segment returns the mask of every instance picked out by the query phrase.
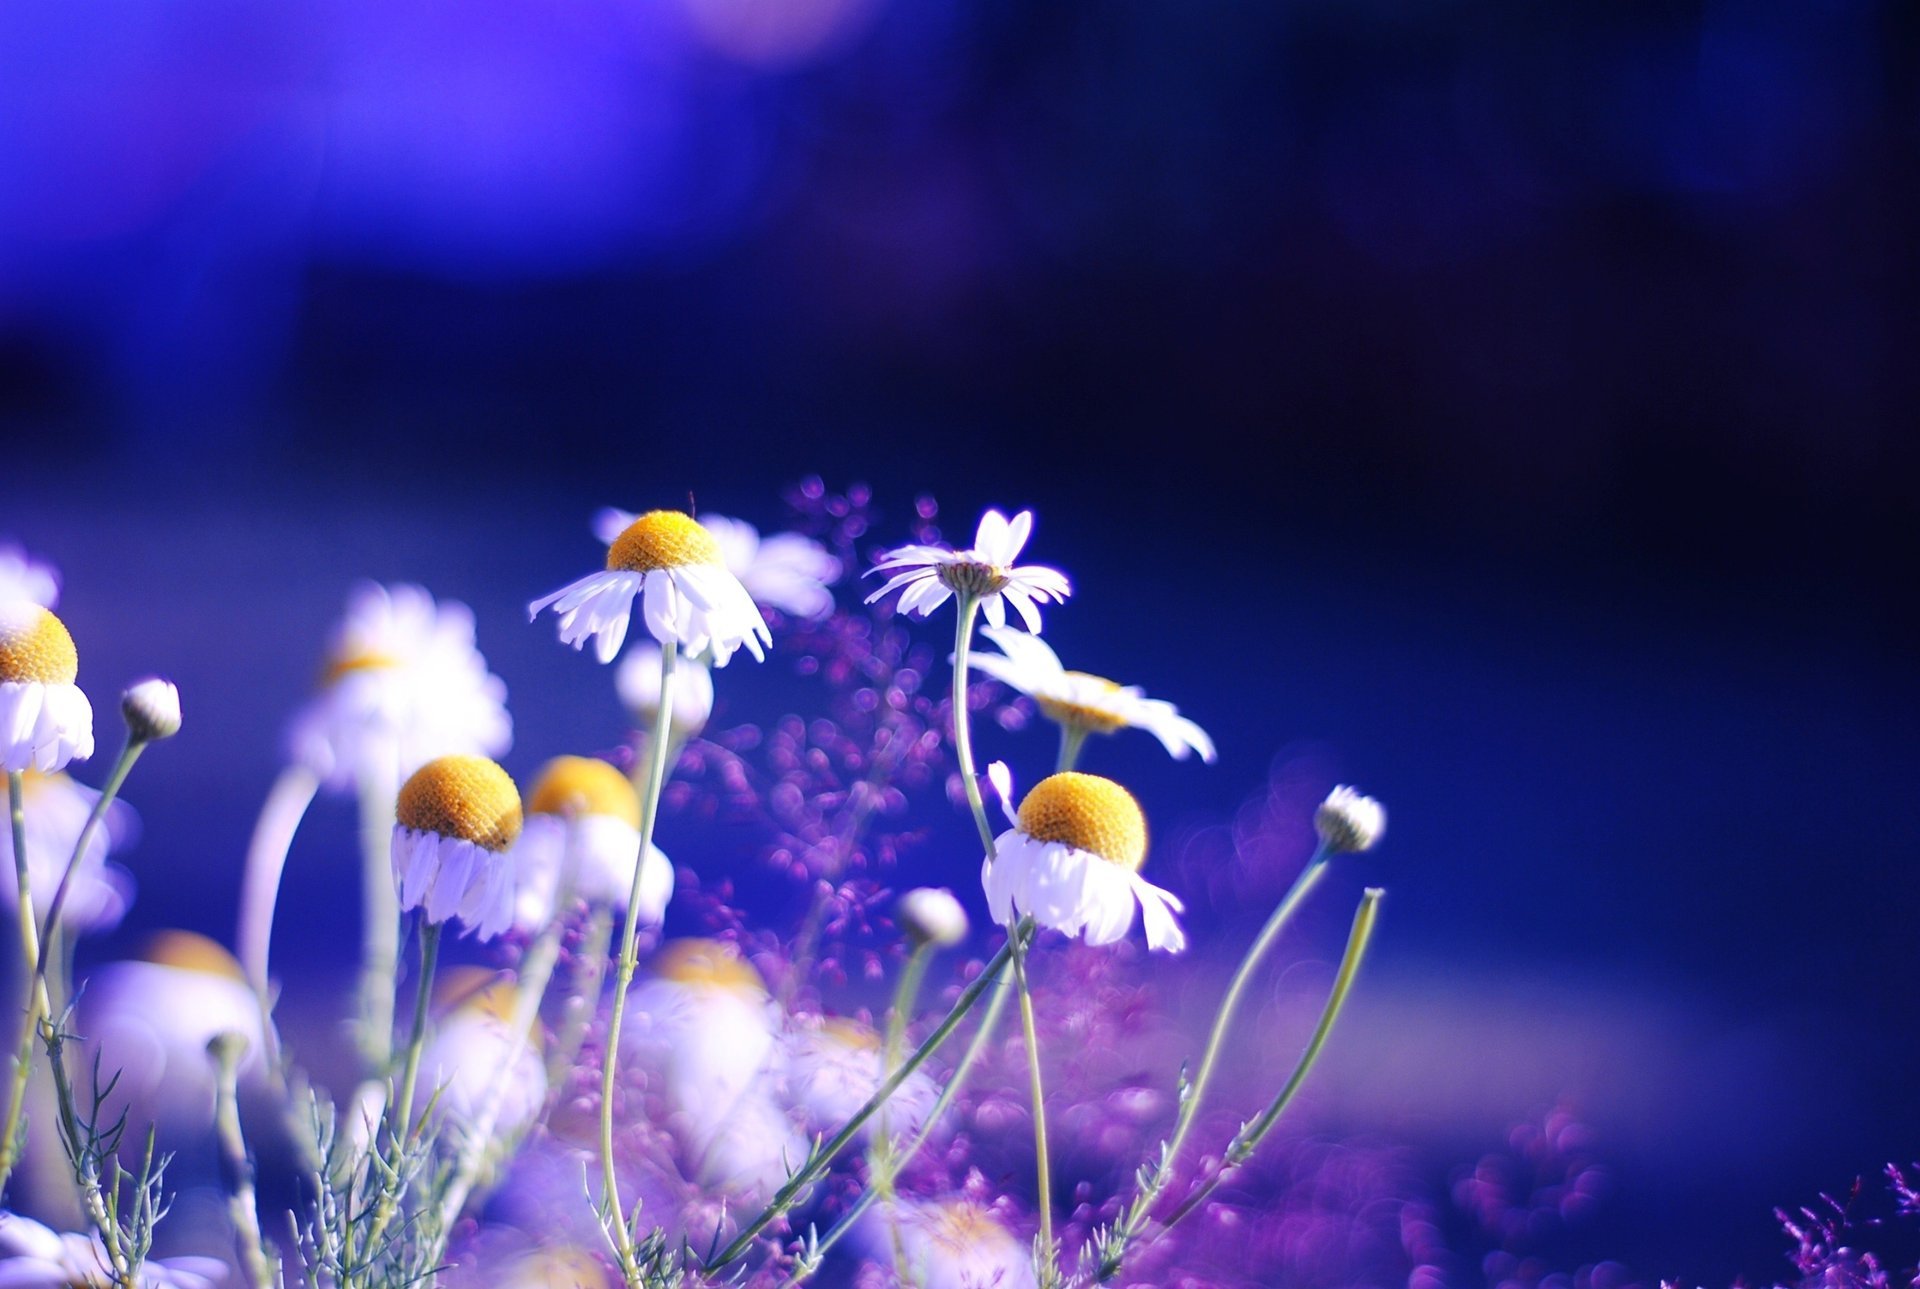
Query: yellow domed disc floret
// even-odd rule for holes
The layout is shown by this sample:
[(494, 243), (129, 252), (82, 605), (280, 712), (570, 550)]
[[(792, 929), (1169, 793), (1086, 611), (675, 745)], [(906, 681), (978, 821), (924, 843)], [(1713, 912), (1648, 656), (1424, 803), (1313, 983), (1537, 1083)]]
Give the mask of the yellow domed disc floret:
[(0, 608), (0, 683), (72, 684), (77, 675), (77, 652), (69, 632), (57, 616), (37, 604), (21, 603)]
[(581, 814), (610, 816), (638, 829), (640, 821), (640, 808), (637, 795), (627, 777), (612, 765), (599, 759), (564, 755), (551, 759), (544, 768), (527, 800), (527, 813), (559, 815)]
[(500, 1021), (512, 1020), (518, 996), (513, 977), (488, 968), (470, 965), (460, 965), (444, 971), (434, 988), (434, 1006), (437, 1014), (443, 1017), (460, 1011), (484, 1015)]
[(239, 962), (222, 946), (208, 937), (182, 930), (167, 930), (155, 934), (146, 943), (139, 957), (147, 962), (234, 980), (245, 983), (245, 975)]
[[(1090, 705), (1036, 695), (1036, 704), (1047, 718), (1058, 724), (1081, 728), (1094, 733), (1113, 734), (1126, 725), (1124, 718)], [(1103, 696), (1119, 692), (1122, 686), (1106, 678), (1078, 671), (1066, 671), (1065, 676), (1082, 688)]]
[(1146, 823), (1142, 811), (1130, 793), (1115, 782), (1099, 776), (1069, 771), (1052, 775), (1036, 784), (1020, 805), (1018, 813), (1019, 829), (1036, 840), (1058, 842), (1099, 856), (1137, 872), (1144, 862), (1147, 846)]
[(518, 838), (522, 823), (521, 801), (513, 781), (500, 766), (485, 757), (451, 754), (426, 763), (407, 780), (399, 794), (396, 811), (397, 822), (406, 828), (467, 841), (491, 851), (504, 851)]
[(607, 554), (607, 568), (612, 571), (646, 572), (688, 565), (721, 565), (723, 561), (718, 545), (710, 532), (686, 513), (669, 510), (655, 510), (639, 516), (612, 543)]
[(767, 991), (763, 977), (731, 944), (715, 940), (695, 938), (676, 941), (662, 947), (654, 959), (653, 968), (658, 977), (683, 984), (714, 986), (732, 991), (763, 995)]

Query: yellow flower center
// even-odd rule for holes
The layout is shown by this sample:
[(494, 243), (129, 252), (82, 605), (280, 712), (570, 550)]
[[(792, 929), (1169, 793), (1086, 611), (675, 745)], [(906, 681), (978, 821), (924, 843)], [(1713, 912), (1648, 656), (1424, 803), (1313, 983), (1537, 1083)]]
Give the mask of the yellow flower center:
[(637, 829), (640, 821), (639, 800), (628, 778), (609, 763), (598, 759), (573, 756), (561, 756), (550, 760), (544, 768), (527, 801), (527, 812), (535, 814), (566, 815), (589, 814), (617, 818)]
[(321, 674), (320, 685), (322, 689), (330, 688), (348, 675), (356, 672), (384, 670), (395, 668), (401, 664), (398, 656), (376, 651), (363, 651), (339, 656), (330, 659)]
[(723, 561), (719, 547), (711, 533), (690, 516), (678, 511), (656, 510), (639, 516), (610, 544), (606, 567), (612, 571), (648, 572), (660, 569), (689, 565), (721, 565)]
[(1005, 1231), (985, 1207), (967, 1200), (939, 1202), (928, 1228), (929, 1238), (944, 1251), (954, 1255), (978, 1254), (985, 1245), (998, 1244), (1006, 1239)]
[(661, 948), (654, 959), (654, 970), (658, 977), (683, 984), (712, 986), (736, 992), (764, 995), (766, 991), (764, 980), (755, 968), (741, 956), (733, 946), (725, 942), (698, 938), (675, 941)]
[(71, 684), (77, 676), (77, 653), (71, 637), (63, 623), (50, 611), (36, 604), (21, 603), (0, 608), (0, 683), (11, 682), (51, 684)]
[(881, 1035), (871, 1027), (850, 1018), (834, 1017), (822, 1021), (821, 1032), (847, 1049), (857, 1052), (879, 1052), (882, 1045)]
[(1069, 771), (1052, 775), (1036, 784), (1020, 805), (1018, 813), (1019, 829), (1036, 840), (1058, 842), (1093, 854), (1138, 872), (1148, 849), (1145, 817), (1132, 795), (1114, 781), (1098, 776)]
[(143, 960), (156, 964), (245, 982), (245, 976), (240, 964), (224, 947), (207, 937), (183, 930), (169, 930), (157, 933), (148, 940), (141, 954)]
[[(514, 979), (509, 975), (480, 966), (460, 965), (444, 973), (434, 991), (437, 1013), (443, 1017), (455, 1014), (481, 1015), (508, 1024), (513, 1018), (519, 996)], [(534, 1047), (539, 1045), (538, 1026), (530, 1039)]]
[[(1058, 724), (1076, 727), (1095, 733), (1112, 734), (1126, 725), (1124, 718), (1104, 709), (1088, 704), (1035, 695), (1036, 704), (1047, 718)], [(1080, 683), (1080, 688), (1091, 688), (1102, 697), (1119, 692), (1121, 686), (1103, 677), (1076, 671), (1066, 671), (1064, 676)]]
[(408, 828), (466, 841), (496, 852), (506, 850), (518, 836), (522, 825), (521, 801), (514, 783), (501, 767), (485, 757), (452, 754), (429, 762), (414, 773), (401, 788), (396, 807), (397, 822)]

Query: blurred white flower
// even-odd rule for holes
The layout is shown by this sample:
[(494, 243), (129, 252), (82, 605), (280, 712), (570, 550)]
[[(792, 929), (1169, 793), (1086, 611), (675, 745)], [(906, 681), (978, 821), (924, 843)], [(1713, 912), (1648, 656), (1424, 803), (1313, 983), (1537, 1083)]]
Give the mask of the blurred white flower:
[(914, 543), (885, 553), (868, 575), (895, 571), (895, 575), (865, 600), (870, 604), (903, 587), (897, 610), (926, 618), (954, 593), (976, 596), (989, 625), (1005, 626), (1007, 602), (1012, 604), (1033, 633), (1042, 629), (1036, 601), (1062, 602), (1072, 592), (1067, 577), (1058, 570), (1040, 565), (1014, 566), (1014, 561), (1024, 546), (1032, 527), (1032, 511), (1022, 511), (1010, 521), (996, 510), (987, 510), (979, 523), (973, 547), (961, 551)]
[(1364, 852), (1377, 843), (1386, 826), (1386, 814), (1383, 806), (1376, 800), (1361, 794), (1354, 787), (1336, 786), (1316, 810), (1314, 820), (1316, 829), (1329, 850), (1338, 853)]
[(78, 665), (76, 648), (64, 624), (51, 611), (32, 601), (17, 599), (0, 603), (0, 768), (10, 773), (32, 768), (48, 774), (64, 768), (70, 761), (90, 758), (94, 745), (92, 708), (84, 693), (74, 683)]
[(1057, 773), (1038, 782), (1021, 803), (1017, 816), (1007, 805), (1012, 796), (1011, 776), (1003, 762), (994, 762), (988, 772), (1014, 827), (996, 839), (996, 858), (983, 865), (982, 878), (992, 916), (1000, 925), (1011, 925), (1019, 914), (1032, 914), (1040, 924), (1097, 945), (1118, 942), (1132, 926), (1136, 901), (1142, 910), (1149, 948), (1181, 952), (1187, 941), (1173, 914), (1184, 910), (1178, 898), (1139, 876), (1148, 849), (1145, 817), (1131, 794), (1112, 780), (1077, 772)]
[(514, 877), (511, 850), (522, 829), (521, 800), (512, 779), (495, 762), (479, 756), (455, 755), (439, 757), (416, 770), (401, 788), (397, 801), (391, 858), (401, 911), (418, 908), (428, 923), (439, 924), (455, 917), (483, 940), (492, 938), (510, 926), (514, 909)]
[(577, 648), (593, 637), (599, 662), (611, 662), (627, 635), (635, 597), (640, 597), (647, 631), (661, 643), (673, 642), (692, 655), (711, 649), (714, 666), (723, 666), (742, 645), (760, 661), (772, 638), (762, 615), (737, 577), (726, 569), (715, 537), (685, 513), (658, 509), (639, 516), (610, 543), (604, 571), (593, 573), (529, 604), (530, 620), (550, 606), (558, 616), (560, 640)]
[[(29, 874), (36, 912), (43, 920), (87, 819), (101, 794), (62, 773), (43, 775), (29, 769), (23, 776), (24, 819)], [(134, 814), (124, 801), (116, 799), (109, 807), (73, 874), (61, 919), (71, 933), (88, 934), (110, 931), (119, 924), (132, 900), (135, 884), (129, 872), (105, 860), (108, 853), (129, 841), (137, 828)], [(0, 872), (14, 872), (12, 829), (0, 826)], [(17, 882), (0, 882), (0, 898), (8, 908), (18, 908)]]
[(1041, 712), (1052, 722), (1085, 733), (1110, 734), (1124, 728), (1140, 728), (1154, 735), (1175, 759), (1184, 759), (1194, 750), (1207, 762), (1215, 760), (1215, 747), (1205, 732), (1167, 701), (1147, 698), (1138, 686), (1122, 686), (1101, 676), (1064, 669), (1055, 651), (1038, 636), (1003, 627), (987, 626), (981, 633), (1001, 650), (1000, 654), (976, 653), (969, 657), (970, 666), (1034, 699)]
[(873, 1207), (855, 1230), (865, 1255), (873, 1263), (892, 1264), (896, 1231), (908, 1278), (921, 1289), (1029, 1289), (1036, 1284), (1030, 1243), (1013, 1235), (987, 1205), (957, 1197), (928, 1200), (903, 1199)]
[[(657, 644), (643, 643), (629, 649), (622, 658), (616, 673), (616, 687), (622, 702), (640, 729), (650, 730), (658, 713), (661, 679), (661, 649)], [(671, 719), (674, 734), (683, 739), (696, 735), (704, 728), (711, 714), (714, 698), (713, 681), (708, 667), (698, 658), (682, 657), (677, 661), (673, 681), (673, 710)]]
[(346, 615), (334, 633), (317, 696), (295, 716), (290, 737), (293, 758), (335, 788), (345, 787), (369, 772), (402, 778), (437, 756), (465, 753), (499, 756), (511, 745), (512, 722), (504, 706), (506, 688), (476, 649), (472, 611), (457, 602), (438, 603), (420, 586), (384, 586), (367, 583), (350, 594)]
[[(832, 1135), (871, 1098), (885, 1078), (883, 1039), (873, 1028), (848, 1018), (827, 1018), (796, 1026), (786, 1037), (786, 1084), (791, 1104), (801, 1113), (810, 1131)], [(890, 1134), (910, 1134), (918, 1130), (936, 1099), (936, 1088), (925, 1075), (917, 1071), (906, 1079), (885, 1104)], [(879, 1123), (877, 1117), (864, 1126), (860, 1140), (866, 1140)]]
[[(763, 538), (753, 524), (708, 512), (697, 519), (713, 536), (724, 564), (757, 603), (803, 619), (822, 616), (833, 608), (833, 597), (828, 588), (842, 573), (840, 562), (818, 543), (797, 533), (781, 533)], [(594, 528), (603, 543), (611, 545), (639, 516), (610, 506), (596, 513)]]
[(49, 609), (57, 608), (59, 594), (59, 575), (52, 566), (34, 559), (19, 544), (0, 544), (0, 604), (16, 601), (27, 601)]
[[(525, 825), (513, 852), (516, 888), (515, 926), (535, 932), (563, 912), (554, 905), (563, 881), (576, 899), (625, 912), (631, 894), (635, 865), (640, 855), (639, 800), (628, 778), (613, 766), (599, 759), (565, 756), (548, 761), (527, 798)], [(656, 847), (649, 846), (641, 872), (639, 918), (648, 925), (659, 924), (675, 887), (672, 865)]]
[[(33, 1220), (8, 1212), (0, 1212), (0, 1289), (63, 1289), (116, 1283), (107, 1251), (97, 1235), (57, 1232)], [(210, 1289), (227, 1281), (227, 1265), (220, 1259), (190, 1256), (146, 1261), (134, 1275), (135, 1289)]]
[(930, 944), (938, 948), (951, 948), (964, 941), (969, 931), (969, 919), (958, 899), (946, 888), (921, 887), (910, 890), (901, 896), (895, 906), (895, 918), (905, 935), (916, 944)]
[(513, 1032), (512, 1018), (519, 994), (513, 982), (483, 968), (463, 967), (448, 971), (438, 989), (442, 1013), (420, 1060), (421, 1087), (439, 1092), (433, 1111), (457, 1142), (482, 1114), (491, 1095), (499, 1097), (493, 1132), (510, 1139), (531, 1125), (542, 1109), (549, 1087), (537, 1035), (524, 1039)]

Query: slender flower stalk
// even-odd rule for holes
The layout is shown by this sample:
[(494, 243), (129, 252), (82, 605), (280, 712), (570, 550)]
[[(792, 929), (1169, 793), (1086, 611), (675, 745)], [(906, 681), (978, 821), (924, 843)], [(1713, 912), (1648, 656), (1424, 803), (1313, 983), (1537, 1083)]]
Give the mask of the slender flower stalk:
[(1198, 1071), (1181, 1100), (1173, 1136), (1164, 1148), (1158, 1164), (1113, 1233), (1116, 1251), (1108, 1256), (1112, 1271), (1103, 1264), (1102, 1280), (1117, 1272), (1122, 1251), (1143, 1232), (1152, 1211), (1172, 1179), (1181, 1151), (1197, 1121), (1199, 1109), (1216, 1070), (1230, 1026), (1252, 978), (1301, 904), (1325, 874), (1330, 850), (1323, 841), (1281, 901), (1242, 960), (1226, 991), (1210, 1032)]
[(1015, 947), (1013, 958), (1014, 978), (1019, 998), (1024, 1045), (1026, 1050), (1033, 1115), (1036, 1162), (1036, 1206), (1039, 1223), (1038, 1258), (1041, 1284), (1051, 1284), (1057, 1276), (1057, 1259), (1053, 1236), (1051, 1170), (1045, 1114), (1044, 1092), (1034, 1011), (1025, 965), (1025, 946)]
[(1075, 769), (1089, 732), (1085, 727), (1072, 724), (1062, 724), (1060, 746), (1055, 772), (1067, 772)]
[(395, 1111), (390, 1120), (390, 1126), (395, 1142), (404, 1142), (411, 1133), (412, 1111), (418, 1077), (419, 1066), (429, 1021), (432, 991), (443, 924), (423, 920), (419, 928), (420, 967), (410, 1039), (405, 1053)]
[(39, 978), (34, 966), (40, 955), (37, 924), (32, 899), (26, 843), (23, 770), (8, 773), (10, 815), (17, 884), (22, 973), (27, 993), (21, 1032), (13, 1048), (13, 1064), (4, 1121), (0, 1123), (0, 1193), (4, 1193), (5, 1186), (18, 1159), (22, 1135), (21, 1123), (36, 1028), (44, 1013), (45, 994), (34, 987)]
[(321, 784), (318, 774), (298, 763), (287, 766), (272, 785), (256, 822), (246, 856), (236, 940), (237, 954), (245, 975), (261, 1001), (264, 1018), (271, 1005), (269, 970), (271, 935), (281, 880), (292, 842)]
[(250, 1289), (273, 1289), (278, 1279), (274, 1262), (266, 1252), (259, 1221), (252, 1164), (247, 1151), (237, 1106), (237, 1070), (246, 1046), (245, 1036), (229, 1031), (216, 1036), (207, 1047), (215, 1064), (217, 1085), (215, 1122), (223, 1163), (228, 1176), (228, 1206), (239, 1256), (240, 1267)]
[[(618, 1064), (618, 1049), (627, 996), (637, 965), (637, 938), (643, 865), (636, 862), (627, 913), (624, 919), (613, 1004), (603, 1050), (599, 1128), (603, 1195), (607, 1223), (626, 1283), (638, 1289), (640, 1276), (631, 1219), (620, 1200), (614, 1152), (614, 1096)], [(654, 725), (649, 737), (646, 778), (640, 796), (640, 853), (643, 857), (651, 845), (670, 749), (674, 675), (678, 649), (674, 640), (662, 641), (660, 690)]]
[(568, 1075), (583, 1046), (589, 1024), (597, 1011), (604, 984), (611, 940), (612, 914), (609, 907), (597, 904), (592, 910), (575, 959), (579, 964), (548, 1063), (549, 1108), (563, 1093)]
[(75, 848), (56, 888), (44, 920), (40, 947), (34, 964), (35, 976), (44, 976), (50, 959), (49, 948), (53, 942), (74, 876), (80, 866), (81, 859), (133, 766), (151, 740), (133, 737), (130, 733), (77, 838)]
[(994, 835), (986, 813), (971, 748), (969, 709), (967, 699), (968, 661), (978, 598), (970, 592), (962, 592), (956, 598), (956, 638), (953, 668), (952, 709), (956, 755), (963, 786), (989, 863), (996, 857)]
[(399, 908), (392, 867), (392, 844), (399, 779), (397, 763), (387, 762), (365, 767), (358, 781), (363, 900), (363, 944), (359, 1015), (361, 1019), (360, 1043), (363, 1061), (370, 1074), (390, 1069), (394, 999), (392, 984), (396, 974), (400, 931)]
[[(888, 1018), (884, 1041), (882, 1075), (889, 1074), (898, 1062), (908, 1017), (912, 1011), (935, 946), (924, 940), (916, 945), (902, 970)], [(884, 1190), (891, 1199), (892, 1183), (889, 1162), (894, 1150), (887, 1111), (883, 1106), (878, 1130), (868, 1151), (870, 1185)], [(896, 1226), (892, 1239), (896, 1274), (903, 1282), (907, 1279)]]

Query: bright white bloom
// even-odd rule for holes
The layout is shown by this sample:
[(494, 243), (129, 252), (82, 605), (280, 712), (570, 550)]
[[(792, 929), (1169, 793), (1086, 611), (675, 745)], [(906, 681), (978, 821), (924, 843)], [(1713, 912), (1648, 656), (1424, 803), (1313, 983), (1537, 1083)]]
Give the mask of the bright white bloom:
[(437, 991), (442, 1011), (433, 1034), (422, 1054), (420, 1072), (423, 1088), (439, 1091), (434, 1113), (456, 1139), (473, 1126), (493, 1096), (499, 1097), (493, 1130), (509, 1139), (531, 1125), (543, 1107), (549, 1087), (536, 1024), (532, 1037), (514, 1033), (512, 1021), (519, 994), (513, 983), (483, 968), (463, 967), (448, 971)]
[(947, 888), (922, 888), (912, 889), (901, 896), (894, 907), (896, 920), (906, 935), (917, 944), (930, 944), (937, 948), (952, 948), (963, 942), (968, 934), (969, 921), (963, 906)]
[(623, 1062), (646, 1071), (665, 1095), (692, 1179), (748, 1197), (769, 1195), (806, 1154), (807, 1144), (772, 1095), (780, 1072), (779, 1012), (758, 972), (728, 943), (691, 938), (668, 943), (654, 956), (653, 977), (633, 988), (622, 1044)]
[[(92, 1234), (59, 1233), (33, 1220), (8, 1212), (0, 1212), (0, 1289), (70, 1289), (115, 1283), (105, 1245)], [(192, 1256), (146, 1261), (135, 1275), (136, 1289), (209, 1289), (227, 1282), (227, 1265), (219, 1259)]]
[(1375, 799), (1362, 795), (1354, 788), (1342, 785), (1336, 787), (1316, 810), (1314, 826), (1330, 851), (1338, 853), (1357, 853), (1370, 849), (1384, 833), (1386, 818), (1384, 807)]
[[(882, 1036), (869, 1026), (847, 1018), (824, 1018), (814, 1023), (798, 1026), (786, 1037), (786, 1082), (791, 1104), (800, 1111), (811, 1131), (832, 1135), (872, 1097), (886, 1077)], [(885, 1104), (890, 1133), (911, 1134), (919, 1129), (938, 1094), (933, 1083), (918, 1070), (907, 1078)], [(859, 1140), (866, 1141), (879, 1122), (878, 1115), (864, 1126)]]
[(1032, 914), (1040, 924), (1097, 945), (1117, 942), (1131, 929), (1136, 901), (1142, 911), (1149, 948), (1181, 952), (1187, 941), (1173, 914), (1184, 910), (1178, 898), (1139, 876), (1148, 845), (1145, 818), (1133, 796), (1112, 780), (1077, 772), (1058, 773), (1038, 782), (1021, 803), (1017, 816), (1007, 805), (1012, 796), (1011, 774), (1003, 762), (994, 762), (988, 772), (1014, 827), (996, 839), (996, 858), (983, 866), (983, 882), (992, 916), (1000, 925), (1011, 925), (1020, 914)]
[(1184, 759), (1194, 750), (1208, 763), (1215, 759), (1215, 747), (1206, 733), (1167, 701), (1147, 698), (1138, 686), (1123, 686), (1099, 676), (1065, 669), (1053, 649), (1037, 636), (1007, 628), (988, 626), (981, 633), (1001, 650), (1001, 654), (981, 653), (970, 655), (970, 666), (1033, 698), (1043, 714), (1057, 724), (1085, 733), (1110, 734), (1127, 727), (1144, 729), (1157, 737), (1175, 759)]
[(150, 677), (134, 684), (124, 691), (122, 697), (122, 713), (132, 739), (137, 742), (147, 742), (171, 737), (179, 732), (182, 722), (181, 708), (177, 687), (172, 683), (156, 677)]
[(634, 599), (640, 596), (646, 628), (657, 641), (676, 644), (689, 654), (711, 650), (715, 666), (724, 666), (735, 650), (743, 646), (758, 660), (764, 660), (764, 647), (771, 644), (771, 633), (741, 581), (725, 568), (718, 542), (708, 530), (682, 512), (659, 510), (640, 515), (609, 546), (605, 571), (593, 573), (529, 605), (530, 620), (550, 606), (558, 614), (560, 640), (577, 648), (594, 637), (599, 661), (611, 662), (627, 635)]
[[(100, 794), (63, 773), (43, 776), (29, 769), (23, 776), (23, 796), (29, 877), (37, 915), (44, 921), (53, 897), (86, 822)], [(116, 798), (95, 831), (69, 885), (61, 921), (71, 934), (105, 933), (118, 925), (131, 902), (135, 884), (129, 872), (105, 860), (108, 852), (129, 840), (136, 828), (132, 809)], [(0, 872), (14, 873), (12, 829), (0, 826)], [(0, 882), (0, 900), (9, 908), (18, 908), (17, 882)]]
[(1031, 1289), (1036, 1284), (1030, 1243), (1015, 1236), (986, 1205), (962, 1197), (932, 1200), (899, 1199), (891, 1204), (876, 1205), (856, 1228), (863, 1253), (870, 1262), (892, 1265), (896, 1232), (909, 1280), (922, 1289)]
[(398, 795), (391, 859), (402, 911), (419, 908), (425, 921), (436, 924), (455, 918), (485, 941), (507, 929), (513, 918), (515, 890), (511, 848), (522, 830), (521, 800), (512, 779), (496, 763), (478, 756), (446, 756), (427, 763), (406, 780)]
[[(635, 865), (640, 855), (639, 800), (630, 782), (618, 769), (599, 759), (564, 756), (550, 760), (527, 798), (525, 826), (513, 855), (517, 885), (515, 926), (534, 932), (565, 911), (554, 907), (562, 885), (586, 903), (625, 911), (631, 894)], [(639, 917), (645, 924), (658, 925), (674, 890), (673, 866), (656, 847), (649, 846), (641, 871)]]
[[(738, 579), (757, 603), (803, 619), (822, 616), (833, 608), (833, 597), (827, 588), (841, 575), (841, 564), (818, 543), (797, 533), (781, 533), (763, 539), (753, 524), (707, 512), (697, 520), (714, 536), (726, 569)], [(616, 508), (604, 508), (595, 516), (595, 530), (602, 542), (611, 545), (639, 516)]]
[(869, 573), (896, 573), (865, 601), (870, 604), (903, 587), (898, 611), (927, 617), (951, 595), (962, 593), (976, 596), (989, 623), (996, 627), (1006, 625), (1005, 604), (1011, 603), (1032, 632), (1042, 629), (1036, 601), (1062, 602), (1072, 592), (1067, 577), (1058, 570), (1040, 565), (1014, 566), (1014, 562), (1029, 537), (1033, 520), (1031, 511), (1022, 511), (1010, 521), (991, 508), (982, 516), (972, 548), (957, 551), (935, 546), (912, 544), (888, 551)]
[(57, 608), (59, 593), (59, 576), (51, 566), (33, 559), (24, 549), (14, 543), (0, 544), (0, 604), (23, 600), (50, 609)]
[[(620, 699), (640, 729), (650, 731), (659, 708), (662, 651), (657, 644), (644, 643), (627, 650), (616, 672), (616, 686)], [(677, 660), (673, 678), (673, 710), (671, 718), (673, 733), (682, 738), (691, 738), (704, 728), (713, 708), (714, 688), (710, 670), (700, 658), (683, 656)]]
[(214, 1066), (205, 1048), (212, 1037), (231, 1030), (248, 1040), (241, 1071), (257, 1071), (263, 1046), (260, 1005), (233, 956), (213, 941), (182, 930), (157, 935), (139, 959), (108, 964), (91, 974), (79, 1000), (75, 1031), (84, 1036), (88, 1050), (82, 1068), (89, 1068), (97, 1054), (103, 1079), (120, 1075), (102, 1119), (106, 1123), (127, 1109), (130, 1122), (152, 1121), (182, 1132), (201, 1132), (211, 1127), (216, 1093)]
[(458, 602), (437, 603), (425, 589), (410, 585), (384, 586), (367, 583), (351, 592), (345, 617), (333, 635), (318, 694), (295, 718), (291, 732), (292, 755), (336, 789), (370, 773), (403, 777), (435, 757), (452, 754), (501, 755), (511, 743), (512, 724), (504, 705), (507, 689), (475, 647), (474, 615)]
[(72, 760), (90, 758), (94, 746), (92, 708), (84, 693), (74, 684), (77, 674), (77, 651), (65, 626), (52, 612), (31, 600), (0, 601), (0, 768), (10, 773), (32, 768), (48, 774), (60, 770)]

